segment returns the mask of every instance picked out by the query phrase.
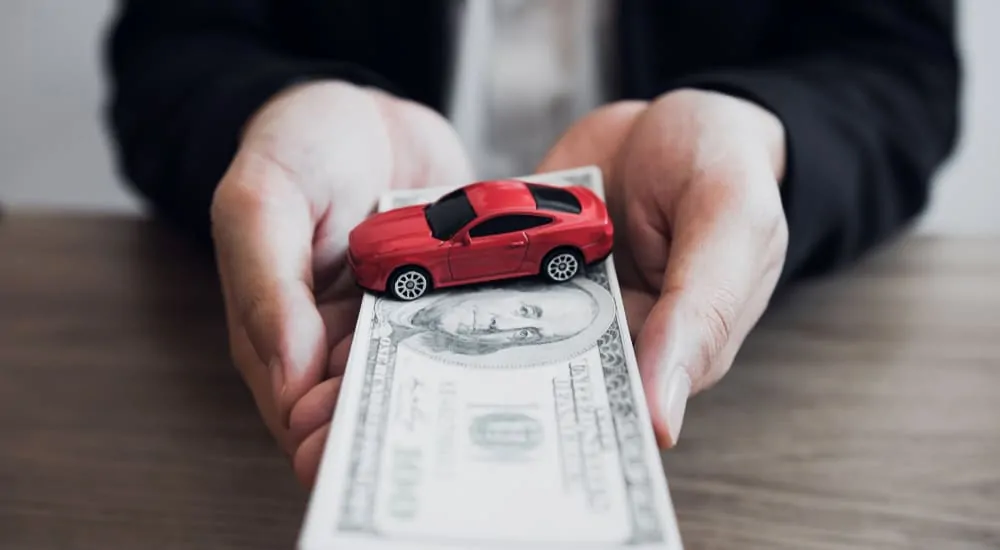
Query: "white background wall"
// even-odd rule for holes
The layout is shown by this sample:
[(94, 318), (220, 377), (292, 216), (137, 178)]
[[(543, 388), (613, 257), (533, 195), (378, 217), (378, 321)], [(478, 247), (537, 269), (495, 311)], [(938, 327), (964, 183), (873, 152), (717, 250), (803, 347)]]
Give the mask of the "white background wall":
[[(110, 0), (4, 0), (0, 10), (0, 182), (0, 201), (11, 206), (50, 207), (137, 212), (137, 202), (116, 179), (99, 119), (104, 92), (98, 47), (114, 3)], [(967, 66), (965, 98), (964, 135), (959, 152), (941, 174), (933, 207), (924, 220), (920, 230), (939, 233), (1000, 234), (1000, 152), (996, 135), (1000, 128), (1000, 106), (995, 99), (1000, 91), (1000, 66), (994, 54), (1000, 53), (1000, 41), (995, 26), (1000, 19), (1000, 0), (963, 0), (960, 21)]]
[(136, 210), (136, 202), (116, 180), (99, 118), (104, 93), (98, 48), (109, 15), (115, 3), (111, 0), (0, 0), (0, 163), (0, 201), (7, 205), (49, 206), (93, 209)]

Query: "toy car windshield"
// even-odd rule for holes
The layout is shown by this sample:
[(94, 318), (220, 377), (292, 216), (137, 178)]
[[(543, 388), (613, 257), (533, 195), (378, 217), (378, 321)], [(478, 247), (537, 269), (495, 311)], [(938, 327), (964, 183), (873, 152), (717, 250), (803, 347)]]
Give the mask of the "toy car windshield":
[(444, 241), (450, 239), (457, 231), (476, 218), (476, 213), (468, 199), (464, 189), (460, 188), (445, 195), (425, 208), (425, 214), (432, 236), (436, 239)]

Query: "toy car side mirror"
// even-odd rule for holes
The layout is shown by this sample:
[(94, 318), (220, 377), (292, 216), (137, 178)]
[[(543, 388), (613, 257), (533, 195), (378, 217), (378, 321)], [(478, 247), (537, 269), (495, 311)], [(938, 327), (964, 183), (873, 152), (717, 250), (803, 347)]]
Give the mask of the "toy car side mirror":
[(460, 243), (465, 246), (467, 246), (471, 244), (471, 236), (466, 232), (461, 235), (460, 239)]

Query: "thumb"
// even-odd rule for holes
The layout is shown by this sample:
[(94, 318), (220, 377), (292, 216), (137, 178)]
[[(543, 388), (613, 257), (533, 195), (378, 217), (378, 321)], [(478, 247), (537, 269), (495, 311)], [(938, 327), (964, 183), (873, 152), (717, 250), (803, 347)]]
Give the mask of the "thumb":
[(262, 364), (269, 369), (279, 420), (286, 427), (290, 409), (299, 398), (321, 381), (325, 365), (326, 341), (324, 326), (313, 297), (312, 262), (312, 244), (316, 221), (308, 200), (280, 167), (265, 159), (247, 155), (237, 161), (217, 189), (212, 208), (213, 234), (216, 246), (218, 267), (230, 325), (236, 330), (243, 330)]
[(705, 199), (691, 197), (685, 208), (678, 209), (660, 294), (636, 340), (637, 360), (642, 371), (655, 429), (662, 444), (668, 447), (676, 445), (682, 426), (688, 398), (715, 383), (726, 373), (744, 339), (765, 308), (781, 264), (771, 260), (772, 224), (753, 221), (757, 217), (741, 214), (741, 208), (730, 205), (746, 203), (738, 195), (731, 201), (719, 201), (720, 193), (708, 193)]
[(731, 298), (704, 298), (700, 292), (685, 289), (665, 292), (656, 302), (638, 336), (636, 344), (637, 358), (643, 376), (646, 397), (650, 407), (654, 430), (661, 447), (674, 447), (678, 442), (689, 398), (717, 381), (725, 371), (720, 367), (730, 362), (738, 346), (732, 327), (737, 323), (735, 309)]

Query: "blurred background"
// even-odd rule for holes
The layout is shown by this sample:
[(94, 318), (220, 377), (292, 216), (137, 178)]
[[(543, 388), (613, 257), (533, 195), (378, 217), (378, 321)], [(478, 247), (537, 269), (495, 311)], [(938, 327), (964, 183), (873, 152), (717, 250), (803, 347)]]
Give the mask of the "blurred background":
[[(114, 6), (114, 0), (3, 0), (0, 10), (0, 73), (3, 77), (0, 105), (0, 202), (16, 207), (64, 208), (121, 212), (139, 212), (139, 204), (120, 182), (114, 170), (100, 118), (105, 89), (98, 50)], [(1000, 88), (1000, 65), (993, 54), (1000, 52), (1000, 36), (994, 26), (1000, 19), (1000, 0), (965, 0), (960, 3), (960, 29), (966, 66), (963, 136), (957, 153), (939, 176), (933, 205), (917, 229), (925, 233), (1000, 234), (1000, 140), (1000, 103), (994, 99)]]

